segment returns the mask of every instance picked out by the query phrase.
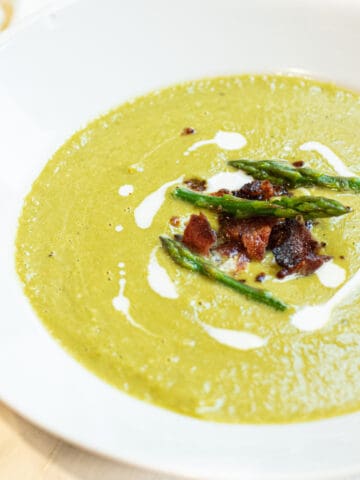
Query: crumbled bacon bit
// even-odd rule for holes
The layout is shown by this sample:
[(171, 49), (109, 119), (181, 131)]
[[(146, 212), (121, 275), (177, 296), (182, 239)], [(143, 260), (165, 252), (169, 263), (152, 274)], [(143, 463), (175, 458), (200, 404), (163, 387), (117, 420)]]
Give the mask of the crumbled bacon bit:
[(265, 280), (266, 276), (265, 272), (262, 272), (258, 274), (255, 278), (256, 281), (261, 283)]
[(324, 255), (317, 255), (322, 245), (312, 237), (310, 232), (304, 224), (294, 219), (288, 219), (273, 228), (270, 239), (269, 245), (273, 252), (277, 263), (283, 268), (277, 274), (278, 278), (283, 278), (288, 275), (295, 273), (303, 275), (309, 275), (318, 269), (324, 262), (328, 261), (331, 257)]
[(179, 227), (181, 222), (179, 217), (175, 216), (171, 217), (171, 218), (169, 222), (172, 226), (177, 227)]
[(204, 255), (208, 255), (211, 248), (216, 241), (216, 235), (214, 231), (213, 231), (207, 218), (202, 212), (198, 215), (191, 215), (190, 219), (184, 231), (183, 239), (182, 240), (185, 245), (193, 251), (200, 254)]
[(243, 246), (248, 257), (253, 260), (262, 260), (265, 254), (272, 228), (276, 224), (278, 220), (274, 218), (266, 217), (257, 217), (245, 219), (237, 219), (229, 215), (221, 214), (219, 216), (220, 234), (226, 241), (239, 242)]
[(272, 224), (270, 224), (262, 219), (257, 221), (253, 219), (250, 219), (254, 221), (244, 224), (244, 231), (241, 238), (243, 244), (250, 259), (258, 260), (259, 261), (263, 259), (265, 254), (272, 228)]
[[(237, 267), (236, 271), (238, 271), (246, 269), (248, 262), (249, 264), (249, 259), (244, 252), (243, 254), (239, 254), (237, 261)], [(245, 283), (245, 280), (244, 281)]]
[(274, 192), (273, 196), (277, 197), (278, 196), (293, 196), (293, 194), (292, 193), (288, 191), (286, 187), (282, 185), (273, 185)]
[(319, 268), (327, 261), (332, 257), (321, 255), (323, 256), (318, 256), (314, 254), (310, 253), (305, 259), (300, 261), (297, 265), (292, 268), (284, 268), (280, 270), (277, 274), (277, 278), (281, 279), (291, 274), (299, 274), (303, 276), (307, 276), (315, 272)]
[(185, 185), (189, 188), (195, 191), (199, 191), (200, 192), (206, 190), (207, 186), (207, 184), (206, 180), (196, 178), (192, 178), (190, 179), (186, 179), (184, 182)]
[(247, 256), (244, 248), (240, 242), (228, 241), (230, 242), (225, 242), (219, 245), (216, 250), (219, 254), (230, 258), (237, 257), (236, 267), (236, 271), (244, 270), (248, 264), (249, 260), (248, 256)]
[(221, 243), (216, 249), (217, 252), (224, 256), (229, 257), (233, 257), (244, 251), (243, 247), (239, 242), (231, 241), (226, 241), (228, 242)]
[(190, 127), (186, 127), (182, 130), (181, 135), (184, 136), (193, 134), (197, 131), (194, 128)]
[(220, 197), (221, 197), (227, 194), (231, 194), (231, 192), (229, 190), (225, 189), (220, 189), (220, 190), (216, 192), (210, 193), (211, 196)]
[(295, 167), (298, 168), (300, 168), (304, 166), (304, 161), (295, 161), (291, 164)]
[(246, 184), (240, 189), (231, 193), (235, 196), (241, 198), (253, 200), (268, 200), (274, 196), (289, 195), (289, 193), (286, 188), (280, 185), (274, 185), (268, 180), (259, 181), (261, 180), (256, 180)]

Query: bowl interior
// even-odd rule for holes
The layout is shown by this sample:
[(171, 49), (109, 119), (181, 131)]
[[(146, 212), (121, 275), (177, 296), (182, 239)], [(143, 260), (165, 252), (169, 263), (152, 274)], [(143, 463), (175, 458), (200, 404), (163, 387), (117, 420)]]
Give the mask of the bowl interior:
[(355, 1), (271, 1), (205, 0), (174, 2), (163, 0), (121, 2), (109, 0), (103, 5), (95, 0), (66, 1), (61, 8), (55, 7), (3, 37), (0, 46), (0, 208), (2, 223), (0, 239), (0, 299), (2, 307), (0, 318), (0, 397), (19, 412), (41, 426), (69, 440), (106, 455), (157, 469), (206, 478), (256, 478), (260, 479), (323, 478), (360, 471), (360, 414), (307, 424), (275, 426), (226, 425), (202, 422), (166, 411), (133, 399), (102, 382), (69, 357), (46, 332), (27, 303), (15, 274), (13, 258), (16, 223), (23, 197), (46, 161), (68, 136), (97, 115), (136, 95), (180, 81), (207, 76), (252, 72), (302, 72), (355, 88), (360, 88), (360, 61), (353, 48), (360, 44), (360, 4)]

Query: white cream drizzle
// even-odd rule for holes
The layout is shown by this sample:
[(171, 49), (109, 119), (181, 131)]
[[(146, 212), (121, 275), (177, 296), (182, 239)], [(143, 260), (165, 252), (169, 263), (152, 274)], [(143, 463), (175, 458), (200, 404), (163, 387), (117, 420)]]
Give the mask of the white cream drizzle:
[(119, 274), (120, 274), (119, 285), (119, 291), (118, 296), (114, 297), (112, 303), (114, 308), (125, 316), (127, 320), (131, 325), (135, 327), (143, 330), (147, 332), (148, 331), (134, 320), (130, 313), (130, 301), (125, 295), (125, 288), (126, 284), (125, 273), (125, 265), (122, 261), (118, 265), (120, 269)]
[(236, 190), (241, 188), (245, 184), (252, 181), (252, 178), (241, 171), (237, 171), (233, 172), (221, 172), (211, 177), (207, 180), (207, 193), (215, 192), (223, 188), (230, 190)]
[(150, 254), (150, 258), (148, 266), (148, 272), (147, 279), (149, 284), (153, 291), (162, 297), (171, 299), (175, 299), (179, 296), (175, 285), (172, 281), (167, 272), (158, 262), (156, 255), (159, 247), (155, 247)]
[(205, 145), (214, 144), (220, 148), (226, 150), (237, 150), (243, 148), (247, 142), (244, 136), (236, 132), (232, 132), (218, 131), (213, 139), (199, 141), (195, 143), (187, 149), (184, 155), (189, 155), (189, 153), (196, 150), (201, 147)]
[(248, 350), (263, 347), (269, 340), (248, 332), (237, 330), (219, 328), (211, 326), (201, 321), (198, 316), (198, 312), (196, 303), (193, 299), (190, 303), (193, 309), (195, 322), (199, 324), (208, 335), (219, 343), (234, 348), (241, 350)]
[(259, 348), (265, 346), (268, 340), (257, 335), (243, 331), (234, 330), (218, 328), (210, 326), (200, 321), (199, 323), (207, 334), (218, 342), (227, 346), (238, 349), (243, 350), (249, 350)]
[(312, 331), (320, 329), (328, 323), (331, 317), (331, 314), (335, 306), (339, 304), (351, 294), (355, 293), (359, 289), (360, 283), (360, 269), (346, 284), (344, 284), (328, 302), (318, 305), (308, 306), (300, 308), (292, 315), (291, 322), (294, 326), (300, 330), (307, 331)]
[(350, 177), (355, 175), (351, 171), (333, 151), (328, 147), (324, 145), (319, 142), (313, 141), (305, 143), (299, 147), (300, 150), (305, 151), (314, 151), (318, 153), (323, 156), (339, 175), (346, 176)]
[(150, 227), (152, 223), (155, 216), (161, 207), (165, 199), (165, 195), (168, 188), (174, 185), (181, 183), (183, 179), (183, 175), (175, 180), (167, 182), (146, 197), (137, 207), (134, 212), (135, 221), (138, 227), (145, 229)]
[(331, 261), (326, 262), (315, 272), (320, 282), (326, 287), (331, 288), (335, 288), (341, 285), (345, 281), (346, 277), (346, 270), (340, 266), (333, 262), (333, 260), (329, 260)]
[(132, 194), (134, 190), (134, 189), (133, 185), (122, 185), (124, 186), (120, 186), (118, 192), (120, 196), (128, 196)]
[(119, 224), (119, 225), (116, 226), (115, 229), (116, 232), (120, 232), (122, 231), (124, 227), (123, 226)]

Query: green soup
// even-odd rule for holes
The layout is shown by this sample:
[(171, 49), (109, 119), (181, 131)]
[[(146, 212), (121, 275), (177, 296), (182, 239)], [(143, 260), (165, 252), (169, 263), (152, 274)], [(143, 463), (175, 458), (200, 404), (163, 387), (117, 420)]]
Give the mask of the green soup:
[[(359, 270), (360, 196), (315, 188), (304, 192), (335, 198), (353, 208), (353, 213), (333, 219), (321, 219), (313, 229), (313, 236), (327, 244), (325, 250), (344, 277), (341, 284), (329, 285), (316, 274), (283, 282), (275, 281), (276, 266), (270, 253), (261, 263), (253, 262), (242, 275), (249, 285), (258, 285), (254, 278), (261, 272), (268, 274), (262, 286), (292, 306), (286, 312), (280, 312), (248, 300), (225, 287), (176, 265), (160, 247), (159, 234), (172, 234), (169, 219), (173, 216), (185, 216), (198, 211), (194, 207), (173, 198), (170, 192), (182, 178), (209, 178), (221, 172), (235, 171), (225, 162), (236, 158), (304, 160), (308, 166), (330, 173), (335, 171), (330, 157), (336, 155), (355, 175), (360, 173), (360, 96), (332, 85), (299, 78), (280, 76), (235, 76), (191, 82), (149, 94), (124, 105), (95, 120), (65, 143), (44, 168), (26, 199), (19, 225), (17, 240), (17, 269), (33, 307), (53, 336), (79, 361), (106, 381), (136, 397), (177, 412), (207, 420), (238, 423), (294, 422), (328, 417), (360, 409), (360, 296), (353, 292), (333, 307), (330, 320), (321, 328), (308, 331), (297, 328), (292, 321), (295, 310), (308, 305), (324, 304)], [(242, 332), (256, 342), (237, 349), (219, 338), (226, 331)], [(218, 132), (235, 132), (243, 136), (243, 144), (221, 145)], [(181, 136), (184, 127), (194, 127), (195, 133)]]

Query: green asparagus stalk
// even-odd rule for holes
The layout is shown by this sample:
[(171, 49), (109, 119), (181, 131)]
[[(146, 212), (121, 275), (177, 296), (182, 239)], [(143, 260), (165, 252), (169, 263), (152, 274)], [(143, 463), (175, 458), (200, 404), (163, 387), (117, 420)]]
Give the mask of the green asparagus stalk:
[(306, 219), (311, 219), (325, 217), (339, 216), (349, 212), (350, 208), (343, 205), (339, 202), (335, 200), (322, 197), (305, 196), (293, 197), (283, 197), (269, 201), (249, 200), (241, 199), (232, 195), (226, 194), (220, 197), (202, 194), (182, 187), (178, 187), (173, 192), (173, 196), (193, 204), (198, 207), (229, 213), (233, 215), (237, 218), (248, 218), (256, 216), (269, 216), (281, 218), (292, 218), (301, 215)]
[(360, 177), (353, 177), (331, 176), (306, 167), (296, 168), (285, 161), (271, 160), (256, 161), (244, 159), (227, 162), (232, 166), (242, 170), (251, 175), (254, 179), (269, 180), (274, 184), (278, 184), (294, 188), (301, 187), (305, 187), (318, 186), (340, 191), (346, 191), (351, 190), (360, 194)]
[(286, 310), (288, 307), (285, 303), (273, 296), (271, 292), (253, 287), (240, 282), (220, 270), (211, 262), (200, 256), (193, 253), (180, 242), (164, 236), (159, 236), (163, 247), (174, 261), (179, 265), (189, 270), (199, 273), (223, 284), (229, 287), (248, 298), (257, 302), (265, 304), (277, 310), (282, 311)]

